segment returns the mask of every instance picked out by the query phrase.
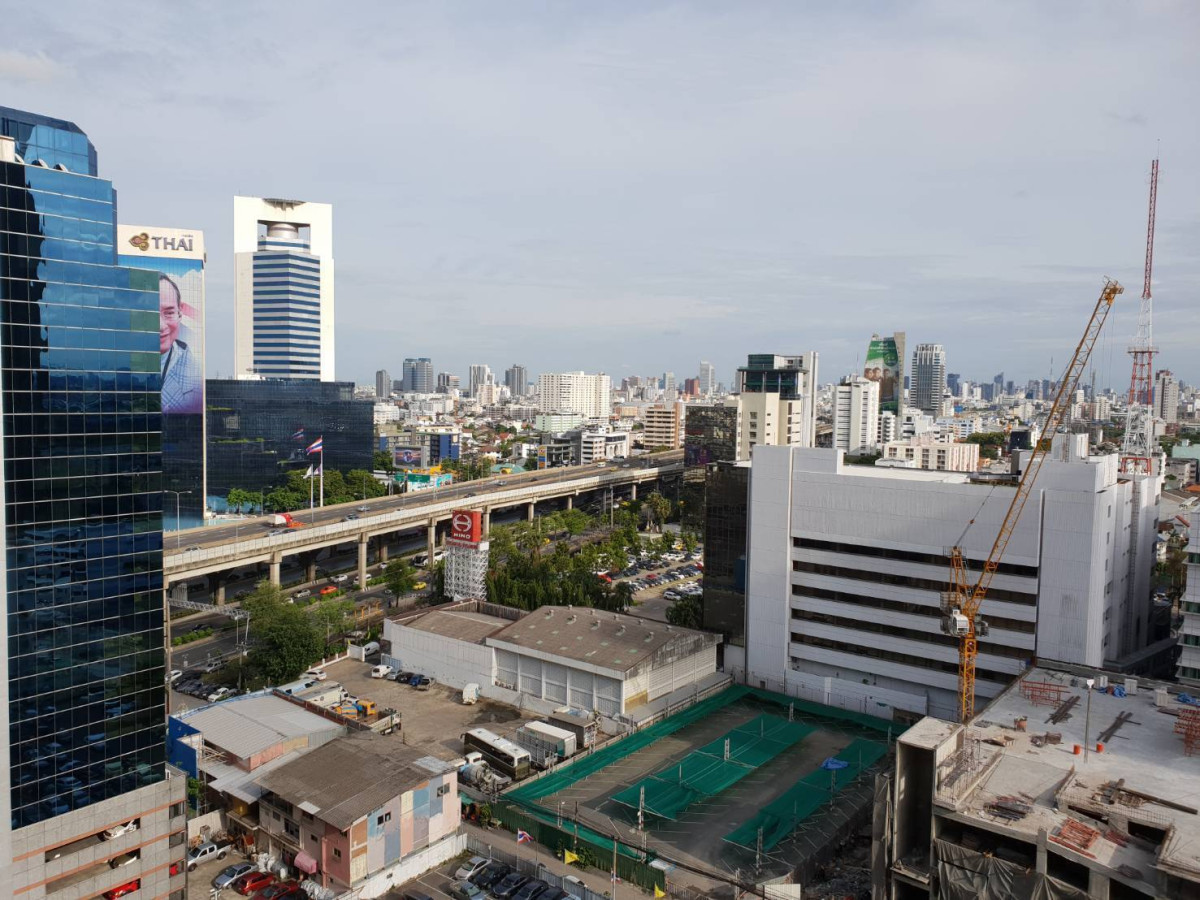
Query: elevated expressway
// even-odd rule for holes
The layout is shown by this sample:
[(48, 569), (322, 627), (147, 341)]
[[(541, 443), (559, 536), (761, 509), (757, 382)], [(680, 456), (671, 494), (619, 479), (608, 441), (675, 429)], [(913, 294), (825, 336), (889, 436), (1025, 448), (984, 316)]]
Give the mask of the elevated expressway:
[[(191, 529), (164, 534), (164, 588), (208, 576), (216, 603), (224, 603), (224, 580), (229, 572), (248, 565), (267, 564), (271, 583), (280, 584), (280, 573), (284, 558), (297, 555), (307, 571), (305, 582), (315, 581), (317, 552), (342, 545), (357, 545), (359, 583), (365, 585), (371, 539), (424, 529), (430, 558), (453, 510), (465, 508), (481, 510), (486, 535), (493, 511), (524, 506), (528, 520), (534, 517), (539, 503), (570, 507), (577, 497), (604, 494), (616, 498), (636, 498), (640, 485), (652, 486), (665, 476), (677, 476), (683, 472), (681, 451), (617, 463), (579, 466), (508, 475), (393, 497), (386, 497), (293, 513), (302, 527), (272, 529), (266, 517), (229, 524)], [(379, 562), (387, 561), (387, 541), (379, 540), (377, 549)]]

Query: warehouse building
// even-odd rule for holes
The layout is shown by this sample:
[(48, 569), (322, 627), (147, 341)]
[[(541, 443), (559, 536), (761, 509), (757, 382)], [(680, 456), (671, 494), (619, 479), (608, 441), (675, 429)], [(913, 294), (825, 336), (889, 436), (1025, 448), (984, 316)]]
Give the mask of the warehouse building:
[(455, 689), (475, 682), (485, 689), (493, 686), (560, 707), (565, 706), (609, 716), (620, 715), (705, 679), (716, 671), (719, 636), (620, 614), (585, 608), (545, 606), (531, 613), (470, 600), (418, 615), (387, 620), (384, 627), (384, 662), (404, 670), (418, 670)]

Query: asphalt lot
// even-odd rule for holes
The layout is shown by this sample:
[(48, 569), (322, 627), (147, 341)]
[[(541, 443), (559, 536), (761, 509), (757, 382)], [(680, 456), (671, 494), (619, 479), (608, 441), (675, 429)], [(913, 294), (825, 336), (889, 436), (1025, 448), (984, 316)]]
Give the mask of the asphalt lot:
[[(248, 862), (243, 856), (231, 848), (228, 854), (224, 860), (210, 860), (197, 866), (195, 870), (187, 874), (186, 889), (186, 900), (209, 900), (212, 892), (212, 880), (226, 867), (232, 864)], [(231, 890), (226, 890), (223, 896), (230, 898), (240, 896)]]
[(402, 715), (401, 737), (407, 745), (420, 748), (437, 757), (448, 760), (463, 756), (461, 735), (471, 728), (484, 727), (503, 736), (514, 732), (525, 719), (520, 711), (482, 698), (474, 705), (462, 705), (460, 692), (436, 683), (424, 692), (388, 679), (372, 679), (369, 672), (376, 661), (361, 662), (347, 658), (327, 667), (328, 680), (340, 683), (353, 695), (374, 700), (382, 708), (394, 708)]

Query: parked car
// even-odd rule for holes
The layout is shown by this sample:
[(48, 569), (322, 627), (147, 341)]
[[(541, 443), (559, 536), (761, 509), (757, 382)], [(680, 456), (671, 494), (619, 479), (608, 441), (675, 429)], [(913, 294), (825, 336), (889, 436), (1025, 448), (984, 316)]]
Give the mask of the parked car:
[(373, 667), (370, 674), (372, 678), (377, 678), (381, 679), (385, 678), (393, 672), (393, 668), (389, 665), (381, 664)]
[(572, 900), (572, 895), (568, 892), (560, 888), (553, 888), (553, 887), (538, 896), (538, 900)]
[(403, 684), (408, 684), (414, 674), (409, 671), (401, 671), (394, 676), (394, 680), (398, 683)]
[(297, 882), (291, 881), (286, 882), (278, 881), (268, 886), (259, 890), (252, 896), (251, 900), (278, 900), (282, 897), (295, 890), (298, 886)]
[(168, 678), (169, 682), (175, 682), (182, 677), (183, 673), (182, 670), (174, 669), (169, 672)]
[(666, 590), (662, 595), (663, 598), (669, 601), (674, 601), (680, 599), (681, 595), (680, 593), (674, 590)]
[(308, 670), (302, 674), (301, 678), (307, 680), (311, 679), (318, 681), (323, 681), (327, 679), (327, 673), (323, 670), (314, 668)]
[(255, 870), (255, 865), (248, 863), (235, 863), (224, 868), (213, 878), (211, 883), (214, 888), (221, 889), (231, 886), (233, 882), (245, 875), (249, 874)]
[(499, 900), (507, 900), (513, 896), (525, 883), (531, 880), (530, 877), (518, 872), (512, 872), (506, 876), (497, 884), (491, 889), (491, 895)]
[(207, 695), (207, 702), (214, 703), (224, 699), (232, 693), (231, 689), (227, 687), (220, 687)]
[(432, 679), (428, 677), (421, 677), (417, 683), (413, 686), (419, 691), (424, 691), (429, 689), (429, 687), (432, 683)]
[(453, 878), (458, 881), (470, 880), (492, 861), (487, 858), (479, 856), (472, 856), (461, 865), (454, 873)]
[(124, 835), (138, 830), (139, 824), (137, 820), (132, 821), (114, 826), (105, 830), (100, 836), (103, 841), (111, 840)]
[(408, 682), (410, 686), (414, 687), (418, 686), (420, 682), (425, 676), (419, 673), (414, 673)]
[(472, 883), (486, 891), (499, 883), (513, 871), (512, 867), (504, 863), (495, 861), (486, 865), (475, 875), (470, 879)]
[(274, 884), (276, 880), (275, 875), (268, 872), (252, 871), (237, 878), (231, 885), (236, 892), (244, 896), (248, 896)]
[(484, 891), (468, 881), (462, 881), (452, 884), (447, 890), (448, 895), (456, 900), (476, 900), (476, 898), (484, 898)]
[(113, 888), (103, 893), (102, 896), (105, 900), (116, 900), (140, 889), (140, 878)]
[(200, 863), (215, 859), (224, 859), (228, 853), (228, 847), (221, 847), (210, 841), (201, 844), (188, 852), (187, 867), (189, 872), (194, 870)]
[(414, 890), (408, 890), (401, 895), (403, 900), (433, 900), (433, 898), (429, 895), (420, 891)]
[(114, 869), (123, 867), (131, 864), (139, 860), (139, 854), (133, 853), (124, 853), (109, 860), (109, 866)]
[(534, 879), (527, 882), (512, 895), (513, 900), (539, 900), (550, 888), (548, 883), (539, 879)]

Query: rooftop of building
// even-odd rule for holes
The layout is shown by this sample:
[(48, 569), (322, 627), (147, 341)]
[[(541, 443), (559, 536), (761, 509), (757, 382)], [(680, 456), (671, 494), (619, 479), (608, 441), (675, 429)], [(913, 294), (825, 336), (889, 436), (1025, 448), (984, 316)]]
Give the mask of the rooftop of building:
[(504, 644), (555, 655), (610, 670), (628, 672), (667, 649), (695, 652), (719, 642), (719, 635), (672, 626), (622, 614), (581, 607), (542, 606), (488, 639), (489, 645)]
[(231, 699), (175, 714), (177, 718), (200, 731), (206, 744), (218, 748), (239, 759), (247, 759), (270, 748), (302, 737), (343, 731), (343, 726), (305, 710), (296, 704), (269, 693), (257, 693)]
[(415, 619), (401, 622), (405, 627), (467, 642), (482, 644), (486, 638), (499, 632), (512, 624), (511, 620), (465, 609), (433, 610)]
[[(1056, 852), (1081, 862), (1089, 861), (1117, 871), (1109, 875), (1143, 892), (1153, 881), (1151, 870), (1158, 868), (1184, 879), (1200, 882), (1200, 707), (1178, 700), (1180, 687), (1096, 672), (1035, 667), (999, 695), (972, 721), (963, 747), (939, 765), (935, 801), (986, 829), (1014, 834), (1031, 843), (1044, 828)], [(1190, 751), (1180, 730), (1189, 716), (1196, 716), (1195, 737)], [(917, 726), (901, 740), (922, 745), (922, 736), (934, 738)], [(1088, 676), (1096, 681), (1092, 690), (1085, 685)], [(1098, 689), (1107, 676), (1107, 690)]]
[(256, 779), (262, 788), (342, 831), (348, 830), (355, 822), (394, 798), (427, 782), (434, 776), (421, 762), (424, 755), (419, 751), (372, 733), (360, 733), (333, 741)]

